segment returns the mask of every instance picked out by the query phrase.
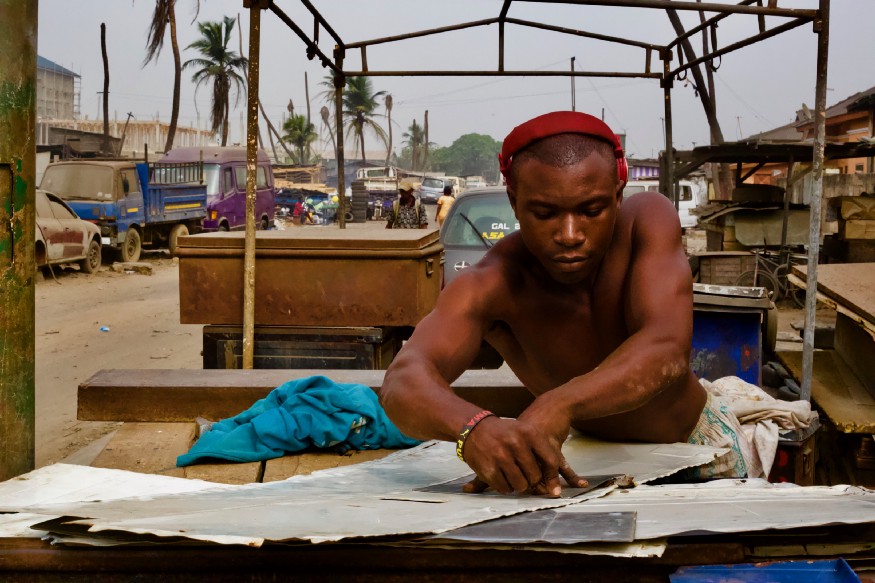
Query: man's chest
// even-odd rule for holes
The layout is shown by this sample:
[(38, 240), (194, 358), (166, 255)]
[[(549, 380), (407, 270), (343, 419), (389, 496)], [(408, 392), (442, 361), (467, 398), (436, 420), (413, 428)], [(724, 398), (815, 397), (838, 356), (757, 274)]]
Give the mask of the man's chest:
[(502, 354), (509, 365), (531, 389), (540, 392), (554, 387), (576, 376), (587, 373), (596, 367), (628, 337), (619, 293), (611, 297), (603, 297), (596, 300), (582, 299), (577, 305), (567, 301), (552, 301), (548, 298), (521, 301), (511, 316), (497, 326), (487, 335), (487, 339)]

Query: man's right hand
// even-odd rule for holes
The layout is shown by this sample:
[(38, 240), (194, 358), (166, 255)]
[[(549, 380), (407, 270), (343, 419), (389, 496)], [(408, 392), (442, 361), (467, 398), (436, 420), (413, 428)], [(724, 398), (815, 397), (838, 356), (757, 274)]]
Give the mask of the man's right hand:
[(490, 417), (481, 421), (470, 433), (465, 443), (463, 453), (465, 460), (477, 475), (477, 479), (465, 486), (465, 492), (483, 491), (488, 487), (505, 494), (528, 491), (558, 498), (561, 492), (560, 467), (568, 466), (561, 454), (561, 444), (533, 425), (518, 420)]

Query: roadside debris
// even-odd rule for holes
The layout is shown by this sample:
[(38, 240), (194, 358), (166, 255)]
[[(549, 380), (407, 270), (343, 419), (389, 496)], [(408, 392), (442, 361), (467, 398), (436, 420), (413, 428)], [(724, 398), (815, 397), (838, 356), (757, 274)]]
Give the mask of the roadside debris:
[(140, 262), (126, 262), (122, 263), (116, 262), (109, 268), (113, 271), (119, 273), (126, 273), (131, 274), (136, 273), (146, 275), (152, 275), (153, 268), (150, 263)]

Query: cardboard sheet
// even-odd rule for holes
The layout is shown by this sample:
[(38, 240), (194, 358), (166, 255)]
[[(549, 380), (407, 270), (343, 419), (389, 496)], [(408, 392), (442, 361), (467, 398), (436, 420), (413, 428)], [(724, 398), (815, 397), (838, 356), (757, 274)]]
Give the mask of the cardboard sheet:
[[(557, 508), (605, 494), (608, 487), (571, 499), (550, 499), (532, 496), (481, 497), (468, 494), (437, 494), (414, 491), (418, 488), (467, 476), (471, 469), (456, 458), (453, 443), (429, 442), (415, 448), (399, 452), (381, 460), (327, 470), (274, 483), (226, 487), (199, 492), (146, 496), (124, 500), (62, 504), (13, 505), (0, 498), (0, 512), (28, 512), (53, 516), (82, 517), (70, 524), (84, 526), (92, 533), (110, 531), (259, 546), (266, 540), (323, 542), (354, 538), (438, 533), (495, 518), (543, 508)], [(686, 444), (618, 444), (597, 442), (577, 437), (570, 439), (563, 451), (571, 465), (582, 475), (630, 474), (640, 483), (709, 461), (725, 450)]]

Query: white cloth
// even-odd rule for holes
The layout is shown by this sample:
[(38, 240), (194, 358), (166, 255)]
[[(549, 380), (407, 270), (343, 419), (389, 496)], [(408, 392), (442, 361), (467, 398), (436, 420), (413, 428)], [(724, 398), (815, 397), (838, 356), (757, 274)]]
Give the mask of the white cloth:
[(701, 378), (701, 383), (708, 392), (724, 401), (740, 422), (744, 435), (751, 444), (766, 476), (769, 474), (775, 458), (780, 432), (807, 428), (818, 414), (812, 411), (808, 401), (798, 401), (792, 402), (775, 399), (760, 388), (737, 377), (729, 376), (710, 382)]

